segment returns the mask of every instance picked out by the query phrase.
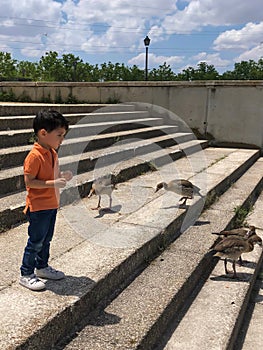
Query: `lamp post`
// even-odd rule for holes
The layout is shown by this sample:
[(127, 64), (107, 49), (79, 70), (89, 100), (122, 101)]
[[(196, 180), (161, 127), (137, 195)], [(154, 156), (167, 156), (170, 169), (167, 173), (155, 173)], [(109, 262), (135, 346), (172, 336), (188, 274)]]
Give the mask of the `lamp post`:
[(150, 44), (150, 39), (147, 35), (144, 40), (144, 44), (146, 49), (145, 66), (145, 79), (147, 82), (148, 78), (148, 48)]
[(76, 81), (76, 77), (77, 79), (76, 75), (77, 63), (79, 63), (75, 60), (74, 62), (73, 60), (73, 81)]

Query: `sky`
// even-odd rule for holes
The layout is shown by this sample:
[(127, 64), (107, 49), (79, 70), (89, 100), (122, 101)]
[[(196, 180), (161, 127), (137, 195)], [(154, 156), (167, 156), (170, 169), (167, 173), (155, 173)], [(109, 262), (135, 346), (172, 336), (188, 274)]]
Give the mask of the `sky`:
[(144, 39), (147, 35), (151, 39), (148, 51), (148, 69), (157, 68), (165, 63), (177, 74), (188, 67), (197, 67), (198, 63), (203, 62), (214, 66), (219, 73), (234, 69), (234, 63), (251, 60), (258, 61), (263, 55), (263, 0), (109, 0), (1, 0), (0, 25), (0, 51), (11, 53), (13, 60), (38, 62), (45, 53), (51, 51), (56, 51), (61, 58), (63, 54), (71, 54), (93, 65), (111, 62), (123, 64), (127, 66), (137, 65), (142, 70), (145, 66), (146, 49), (144, 45)]

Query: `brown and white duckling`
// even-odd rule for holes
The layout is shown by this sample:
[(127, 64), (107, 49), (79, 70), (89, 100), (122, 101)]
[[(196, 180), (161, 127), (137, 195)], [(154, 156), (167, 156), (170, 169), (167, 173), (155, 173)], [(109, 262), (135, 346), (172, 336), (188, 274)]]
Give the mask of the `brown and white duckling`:
[[(219, 232), (212, 232), (212, 234), (214, 234), (218, 235), (221, 240), (227, 237), (234, 237), (234, 236), (243, 238), (247, 239), (252, 236), (255, 235), (260, 239), (260, 237), (256, 234), (256, 230), (255, 226), (252, 226), (252, 225), (247, 228), (245, 227), (228, 230), (224, 230)], [(241, 255), (239, 259), (239, 264), (242, 265), (243, 261)], [(211, 247), (212, 249), (218, 242), (218, 241)]]
[(227, 265), (227, 259), (231, 259), (234, 273), (233, 278), (237, 278), (236, 270), (235, 265), (236, 267), (236, 261), (240, 258), (241, 254), (246, 253), (253, 251), (255, 243), (262, 246), (262, 239), (257, 235), (253, 235), (247, 239), (239, 236), (240, 237), (231, 235), (223, 239), (218, 243), (217, 243), (213, 249), (215, 251), (214, 256), (224, 258), (224, 263), (225, 273), (228, 274)]
[(220, 233), (213, 232), (213, 234), (215, 234), (222, 238), (225, 237), (233, 236), (238, 236), (246, 238), (248, 238), (254, 234), (256, 234), (256, 230), (255, 226), (252, 225), (247, 228), (246, 227), (238, 228), (230, 230), (225, 230), (218, 232)]
[(97, 207), (91, 209), (93, 210), (97, 210), (101, 208), (100, 204), (101, 202), (101, 197), (102, 195), (106, 195), (109, 196), (109, 208), (105, 208), (104, 210), (111, 210), (112, 204), (112, 193), (115, 188), (116, 190), (116, 185), (112, 183), (111, 182), (110, 178), (106, 177), (101, 177), (103, 178), (96, 179), (92, 184), (91, 189), (89, 193), (88, 198), (89, 198), (94, 194), (98, 195), (99, 198)]
[(196, 193), (200, 195), (200, 197), (203, 197), (200, 192), (200, 188), (192, 184), (189, 180), (181, 179), (177, 179), (171, 181), (167, 183), (165, 182), (161, 182), (157, 184), (155, 192), (159, 191), (162, 187), (163, 188), (168, 191), (171, 191), (178, 194), (182, 196), (179, 201), (184, 200), (182, 204), (183, 205), (187, 204), (186, 203), (187, 199), (192, 199), (194, 194)]

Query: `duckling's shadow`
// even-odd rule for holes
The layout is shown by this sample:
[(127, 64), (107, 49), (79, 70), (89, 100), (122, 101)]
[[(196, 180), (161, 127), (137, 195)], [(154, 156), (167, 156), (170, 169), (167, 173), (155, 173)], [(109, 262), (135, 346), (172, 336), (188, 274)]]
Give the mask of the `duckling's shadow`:
[(254, 262), (253, 262), (246, 260), (242, 260), (241, 266), (240, 263), (238, 262), (237, 264), (240, 266), (246, 267), (247, 268), (255, 270), (257, 266), (258, 265)]
[(112, 325), (120, 323), (121, 319), (120, 317), (114, 314), (111, 314), (103, 310), (104, 311), (101, 311), (98, 317), (91, 318), (91, 319), (87, 321), (87, 325), (93, 325), (99, 327), (101, 327), (107, 325)]
[(209, 225), (211, 222), (208, 220), (200, 221), (202, 220), (197, 220), (194, 225), (194, 226), (198, 226)]
[(114, 206), (110, 208), (100, 208), (98, 211), (98, 215), (93, 218), (100, 218), (107, 214), (114, 214), (118, 212), (120, 212), (120, 211), (122, 207), (121, 205), (118, 205)]
[(189, 205), (179, 204), (175, 204), (177, 205), (173, 205), (168, 207), (163, 207), (160, 209), (170, 209), (174, 208), (181, 209), (188, 209), (189, 207)]
[(251, 280), (252, 274), (248, 273), (238, 273), (237, 271), (237, 277), (235, 278), (233, 278), (233, 273), (225, 274), (217, 276), (210, 277), (210, 280), (214, 281), (223, 282), (221, 281), (234, 282), (248, 282)]

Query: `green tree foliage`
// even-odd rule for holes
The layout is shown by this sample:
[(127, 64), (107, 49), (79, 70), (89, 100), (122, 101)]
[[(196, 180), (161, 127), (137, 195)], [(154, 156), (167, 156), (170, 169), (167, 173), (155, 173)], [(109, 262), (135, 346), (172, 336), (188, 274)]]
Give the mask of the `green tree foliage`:
[(28, 61), (20, 61), (16, 66), (16, 71), (18, 78), (18, 80), (31, 80), (35, 81), (39, 80), (38, 64)]
[[(144, 74), (145, 76), (144, 70), (139, 69), (136, 65), (133, 65), (129, 70), (128, 77), (130, 78), (126, 80), (135, 81), (143, 81), (144, 79)], [(122, 79), (125, 80), (127, 79)]]
[(213, 65), (209, 65), (205, 62), (200, 62), (197, 66), (197, 70), (192, 67), (188, 67), (188, 68), (183, 70), (183, 72), (178, 74), (178, 80), (184, 80), (188, 81), (199, 80), (215, 80), (219, 79), (219, 73), (218, 73)]
[(13, 80), (16, 76), (16, 65), (17, 61), (13, 59), (12, 58), (10, 53), (0, 52), (0, 78), (3, 80)]
[(168, 81), (175, 80), (175, 75), (172, 70), (169, 64), (168, 66), (165, 61), (164, 64), (159, 66), (159, 68), (157, 69), (152, 69), (149, 74), (148, 77), (149, 80), (158, 81)]
[(41, 79), (39, 80), (48, 81), (65, 81), (66, 79), (65, 74), (65, 70), (62, 63), (62, 59), (58, 59), (58, 53), (53, 51), (49, 51), (51, 52), (46, 52), (46, 54), (40, 58), (39, 65), (38, 63), (38, 68), (40, 75)]
[[(116, 81), (143, 81), (145, 78), (145, 71), (135, 66), (129, 67), (119, 63), (105, 62), (99, 66), (98, 64), (92, 65), (72, 54), (63, 54), (61, 59), (56, 51), (52, 51), (46, 52), (37, 63), (26, 61), (17, 62), (16, 60), (12, 59), (11, 54), (0, 51), (0, 80), (16, 80), (49, 81), (85, 81), (89, 82)], [(169, 65), (165, 62), (157, 68), (154, 68), (148, 72), (148, 81), (184, 81), (207, 80), (217, 80), (221, 79), (232, 80), (263, 80), (263, 60), (262, 58), (257, 62), (252, 60), (235, 63), (233, 71), (227, 71), (220, 75), (212, 64), (210, 65), (205, 62), (200, 62), (196, 68), (190, 66), (177, 74), (174, 73)]]
[(242, 61), (239, 63), (235, 63), (233, 72), (228, 71), (222, 74), (222, 79), (228, 79), (237, 80), (235, 79), (244, 80), (259, 80), (263, 79), (263, 58), (259, 59), (258, 63), (252, 60), (246, 61)]

